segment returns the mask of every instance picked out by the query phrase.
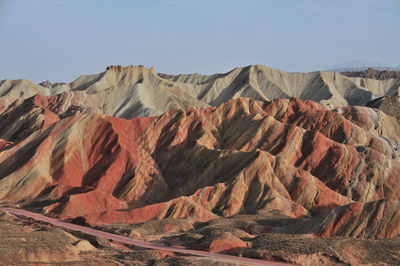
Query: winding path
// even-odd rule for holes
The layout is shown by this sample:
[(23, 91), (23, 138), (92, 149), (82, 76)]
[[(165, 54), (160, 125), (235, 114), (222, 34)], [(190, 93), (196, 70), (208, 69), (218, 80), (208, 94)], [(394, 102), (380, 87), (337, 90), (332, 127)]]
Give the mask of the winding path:
[(192, 255), (210, 258), (222, 261), (234, 263), (238, 263), (248, 265), (266, 265), (277, 266), (290, 265), (286, 264), (266, 261), (248, 258), (234, 256), (221, 254), (217, 254), (203, 251), (193, 250), (181, 248), (171, 247), (158, 245), (114, 234), (109, 233), (70, 223), (61, 221), (35, 213), (20, 209), (8, 208), (2, 208), (0, 209), (6, 211), (15, 215), (19, 215), (31, 218), (37, 221), (45, 222), (53, 225), (95, 236), (110, 239), (122, 243), (150, 249), (161, 250)]

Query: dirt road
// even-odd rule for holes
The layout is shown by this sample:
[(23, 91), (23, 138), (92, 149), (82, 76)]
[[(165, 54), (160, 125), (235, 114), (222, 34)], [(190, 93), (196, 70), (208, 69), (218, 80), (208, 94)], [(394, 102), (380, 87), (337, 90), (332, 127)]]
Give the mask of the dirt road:
[(192, 255), (205, 257), (227, 262), (240, 264), (245, 265), (266, 265), (277, 266), (290, 265), (281, 263), (271, 262), (254, 259), (221, 254), (217, 254), (203, 251), (193, 250), (181, 248), (171, 247), (158, 245), (143, 241), (137, 240), (130, 238), (97, 230), (82, 226), (66, 222), (60, 221), (56, 219), (48, 217), (35, 213), (24, 210), (11, 208), (2, 208), (0, 209), (11, 213), (17, 215), (19, 215), (31, 218), (37, 221), (41, 221), (57, 226), (91, 235), (116, 241), (122, 243), (150, 249), (163, 250), (172, 252)]

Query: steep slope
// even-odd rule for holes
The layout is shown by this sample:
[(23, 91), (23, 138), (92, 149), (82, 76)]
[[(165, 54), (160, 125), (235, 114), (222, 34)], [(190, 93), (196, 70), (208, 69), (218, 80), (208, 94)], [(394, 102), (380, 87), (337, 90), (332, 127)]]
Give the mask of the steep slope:
[(396, 95), (391, 96), (387, 96), (381, 97), (367, 103), (366, 105), (369, 107), (379, 109), (381, 110), (385, 113), (391, 116), (396, 117), (399, 122), (400, 120), (400, 109), (399, 105), (400, 101), (400, 98), (398, 93), (394, 94)]
[(14, 101), (18, 99), (25, 99), (33, 96), (37, 94), (46, 95), (50, 95), (49, 89), (33, 83), (31, 81), (22, 79), (20, 80), (4, 80), (0, 81), (0, 107), (10, 104)]
[[(106, 116), (82, 105), (82, 92), (76, 91), (56, 96), (36, 96), (23, 101), (16, 101), (1, 113), (0, 200), (15, 202), (69, 219), (83, 217), (89, 224), (140, 223), (155, 219), (184, 218), (194, 221), (208, 221), (218, 217), (229, 217), (240, 214), (269, 213), (277, 212), (288, 217), (330, 217), (351, 205), (386, 199), (399, 200), (400, 166), (396, 131), (387, 126), (389, 117), (366, 107), (351, 109), (340, 108), (332, 111), (322, 104), (293, 98), (264, 102), (243, 98), (232, 100), (218, 106), (205, 108), (191, 107), (185, 110), (174, 110), (157, 117), (125, 119)], [(394, 220), (381, 228), (386, 232), (378, 236), (393, 236), (400, 224)], [(334, 235), (344, 231), (318, 228), (311, 232), (327, 235)], [(344, 223), (334, 218), (320, 224), (333, 224), (334, 229)]]
[(400, 202), (391, 200), (381, 200), (364, 203), (357, 202), (334, 210), (322, 218), (324, 219), (318, 223), (320, 227), (317, 232), (321, 236), (337, 235), (362, 238), (382, 238), (395, 237), (400, 234), (400, 229), (399, 225), (400, 217), (399, 211), (400, 207)]
[[(374, 72), (379, 78), (351, 77), (331, 72), (287, 73), (261, 66), (237, 68), (225, 74), (205, 75), (194, 74), (174, 75), (161, 74), (142, 66), (110, 66), (101, 74), (82, 76), (70, 83), (52, 83), (47, 81), (37, 85), (25, 80), (0, 82), (0, 206), (15, 205), (51, 216), (156, 243), (268, 260), (276, 260), (302, 265), (399, 264), (400, 204), (400, 142), (399, 79)], [(150, 264), (158, 260), (167, 263), (193, 263), (193, 258), (181, 258), (179, 254), (152, 252), (97, 239), (70, 238), (58, 244), (48, 238), (61, 237), (66, 233), (34, 225), (39, 231), (28, 226), (33, 221), (23, 221), (24, 228), (33, 233), (31, 237), (12, 238), (13, 252), (4, 240), (1, 260), (25, 263), (78, 263), (92, 261), (128, 264), (133, 261)], [(7, 237), (18, 228), (9, 226), (22, 220), (0, 212), (0, 231)], [(46, 242), (41, 250), (34, 249), (34, 244), (38, 236)]]
[(351, 105), (364, 105), (368, 102), (380, 97), (395, 95), (400, 87), (400, 79), (396, 77), (379, 80), (360, 77), (348, 77), (339, 73), (331, 72), (289, 73), (258, 65), (234, 69), (226, 74), (205, 75), (193, 74), (171, 75), (156, 73), (154, 69), (141, 66), (110, 66), (102, 73), (82, 76), (70, 83), (51, 83), (47, 81), (37, 85), (25, 80), (14, 81), (6, 80), (0, 83), (0, 108), (18, 99), (25, 99), (37, 94), (46, 95), (61, 95), (72, 92), (80, 92), (84, 100), (90, 103), (90, 107), (95, 108), (100, 112), (104, 114), (117, 117), (128, 118), (159, 115), (167, 111), (175, 109), (185, 109), (191, 106), (203, 107), (216, 106), (232, 98), (246, 97), (258, 100), (272, 100), (278, 98), (284, 98), (297, 97), (301, 99), (317, 101), (333, 108)]
[(65, 84), (45, 82), (41, 83), (42, 86), (34, 84), (28, 81), (20, 81), (25, 85), (24, 89), (31, 93), (25, 94), (17, 94), (18, 91), (8, 84), (15, 81), (4, 81), (0, 89), (1, 94), (0, 101), (0, 105), (7, 105), (13, 101), (19, 99), (24, 99), (37, 94), (46, 95), (58, 95), (63, 98), (65, 94), (80, 92), (80, 96), (83, 101), (81, 104), (94, 108), (100, 112), (108, 115), (127, 118), (142, 116), (158, 115), (168, 110), (182, 108), (186, 108), (192, 105), (203, 107), (209, 106), (207, 104), (197, 100), (190, 92), (179, 87), (175, 87), (169, 82), (160, 83), (160, 78), (155, 74), (153, 69), (149, 69), (142, 66), (135, 67), (131, 66), (127, 67), (113, 66), (108, 68), (105, 72), (94, 75), (82, 76), (69, 84)]

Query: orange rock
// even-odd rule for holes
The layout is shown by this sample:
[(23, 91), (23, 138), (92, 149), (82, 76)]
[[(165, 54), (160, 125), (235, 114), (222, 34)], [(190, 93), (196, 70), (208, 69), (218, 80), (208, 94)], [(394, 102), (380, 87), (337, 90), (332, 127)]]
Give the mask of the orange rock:
[[(341, 115), (346, 111), (331, 111), (319, 103), (294, 99), (281, 99), (268, 103), (242, 98), (232, 100), (213, 108), (190, 107), (186, 110), (173, 110), (158, 117), (138, 118), (129, 120), (97, 114), (84, 106), (89, 105), (78, 91), (50, 97), (38, 96), (11, 104), (0, 115), (0, 136), (3, 149), (0, 155), (0, 199), (17, 202), (23, 200), (50, 200), (51, 204), (44, 206), (46, 212), (56, 214), (63, 218), (84, 217), (90, 224), (124, 223), (142, 223), (153, 219), (186, 218), (196, 221), (207, 221), (219, 216), (228, 217), (236, 214), (274, 211), (290, 217), (301, 217), (316, 214), (328, 214), (345, 206), (383, 199), (399, 200), (400, 168), (394, 144), (378, 132), (367, 130), (370, 126), (360, 126), (363, 120)], [(353, 210), (324, 229), (327, 235), (340, 233), (336, 229), (347, 223), (357, 211)]]
[(210, 235), (206, 236), (199, 240), (200, 241), (196, 244), (198, 245), (202, 248), (214, 253), (219, 253), (236, 251), (250, 247), (249, 243), (246, 242), (237, 237), (233, 234), (229, 232), (219, 234), (215, 235)]

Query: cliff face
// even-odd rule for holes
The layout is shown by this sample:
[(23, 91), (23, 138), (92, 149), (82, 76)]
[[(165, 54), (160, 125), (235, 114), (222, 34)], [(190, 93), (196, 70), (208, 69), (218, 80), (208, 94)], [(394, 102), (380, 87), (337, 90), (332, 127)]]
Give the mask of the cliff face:
[[(17, 101), (5, 108), (0, 115), (1, 154), (0, 159), (0, 199), (12, 202), (24, 202), (30, 206), (40, 206), (45, 212), (72, 219), (83, 216), (89, 224), (140, 223), (155, 219), (178, 218), (189, 218), (195, 221), (208, 221), (218, 217), (229, 217), (240, 214), (277, 212), (292, 218), (307, 217), (326, 220), (312, 230), (317, 235), (342, 235), (357, 214), (367, 231), (372, 230), (368, 215), (359, 215), (372, 208), (381, 208), (382, 203), (369, 203), (388, 200), (395, 207), (399, 198), (400, 171), (397, 122), (382, 112), (364, 107), (350, 107), (331, 110), (319, 103), (297, 99), (278, 99), (271, 102), (256, 101), (246, 98), (233, 99), (214, 107), (203, 108), (193, 107), (183, 110), (172, 110), (160, 116), (127, 120), (96, 113), (96, 108), (90, 108), (80, 92), (71, 92), (55, 96), (39, 96)], [(379, 224), (382, 228), (371, 235), (382, 237), (397, 235), (398, 221), (392, 217), (390, 221)]]

